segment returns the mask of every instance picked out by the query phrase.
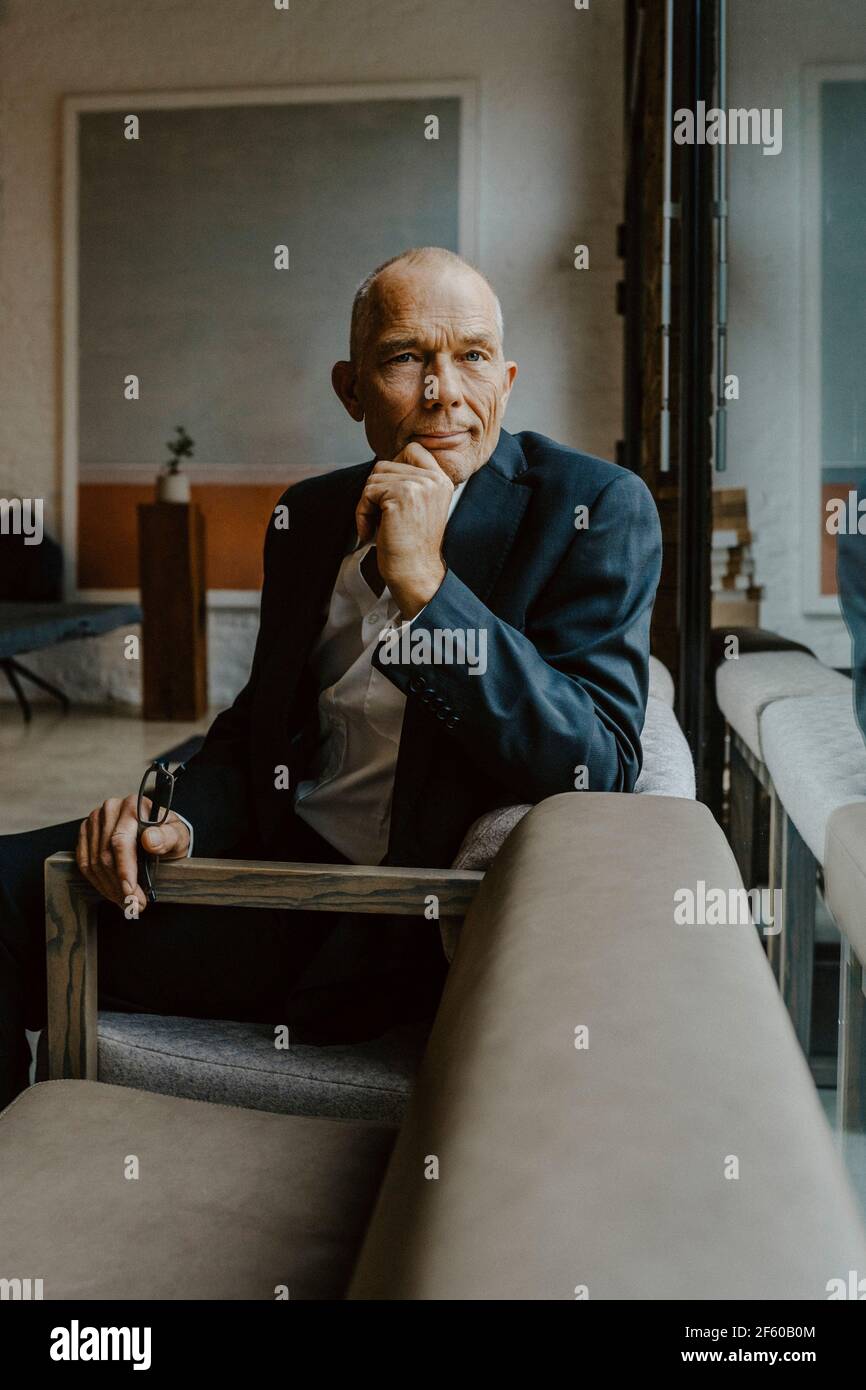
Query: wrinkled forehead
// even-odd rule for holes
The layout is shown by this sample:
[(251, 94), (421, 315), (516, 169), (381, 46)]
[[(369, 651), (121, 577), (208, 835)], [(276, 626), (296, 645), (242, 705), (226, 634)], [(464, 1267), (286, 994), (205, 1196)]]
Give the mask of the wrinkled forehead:
[(437, 337), (446, 334), (486, 333), (499, 341), (495, 296), (484, 279), (469, 268), (420, 263), (416, 265), (398, 265), (390, 267), (379, 276), (372, 287), (368, 335), (369, 344), (395, 332), (410, 332)]

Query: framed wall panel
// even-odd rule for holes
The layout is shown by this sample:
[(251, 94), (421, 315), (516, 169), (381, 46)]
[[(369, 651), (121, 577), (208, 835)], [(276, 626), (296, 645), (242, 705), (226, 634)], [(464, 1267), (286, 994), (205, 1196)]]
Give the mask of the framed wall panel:
[[(197, 446), (187, 471), (210, 523), (209, 590), (215, 603), (253, 602), (259, 583), (261, 539), (271, 504), (291, 481), (370, 456), (363, 433), (344, 413), (330, 386), (330, 365), (347, 354), (349, 309), (356, 285), (374, 265), (410, 245), (436, 244), (476, 256), (475, 88), (471, 82), (68, 97), (64, 104), (64, 339), (63, 528), (67, 595), (135, 592), (135, 503), (150, 495), (175, 425), (186, 427)], [(288, 269), (276, 268), (275, 247), (287, 247)], [(138, 399), (128, 399), (126, 382), (138, 378)], [(431, 115), (438, 119), (437, 139), (429, 139)]]

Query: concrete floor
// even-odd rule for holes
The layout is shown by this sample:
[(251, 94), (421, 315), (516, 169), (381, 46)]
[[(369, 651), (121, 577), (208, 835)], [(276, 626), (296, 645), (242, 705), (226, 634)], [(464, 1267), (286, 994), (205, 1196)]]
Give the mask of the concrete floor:
[(31, 724), (25, 723), (15, 705), (3, 704), (0, 713), (0, 834), (14, 833), (85, 816), (108, 796), (124, 795), (137, 791), (143, 772), (152, 759), (196, 733), (205, 733), (217, 711), (196, 722), (148, 722), (119, 706), (109, 710), (75, 709), (66, 715), (49, 705), (35, 705)]

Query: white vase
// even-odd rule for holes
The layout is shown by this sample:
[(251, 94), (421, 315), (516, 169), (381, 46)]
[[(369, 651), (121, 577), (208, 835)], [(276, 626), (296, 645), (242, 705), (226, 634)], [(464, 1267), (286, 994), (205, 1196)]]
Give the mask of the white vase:
[(181, 503), (189, 503), (191, 495), (189, 476), (182, 472), (166, 472), (159, 475), (157, 481), (157, 497), (160, 502)]

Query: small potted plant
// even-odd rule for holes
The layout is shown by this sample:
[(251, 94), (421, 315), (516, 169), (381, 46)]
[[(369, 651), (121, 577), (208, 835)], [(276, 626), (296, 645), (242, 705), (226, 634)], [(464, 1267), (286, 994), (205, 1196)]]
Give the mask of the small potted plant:
[(176, 439), (168, 441), (167, 446), (171, 455), (164, 471), (157, 476), (157, 497), (160, 502), (186, 503), (190, 501), (190, 481), (188, 475), (182, 471), (180, 466), (182, 458), (192, 458), (195, 445), (183, 426), (176, 426)]

